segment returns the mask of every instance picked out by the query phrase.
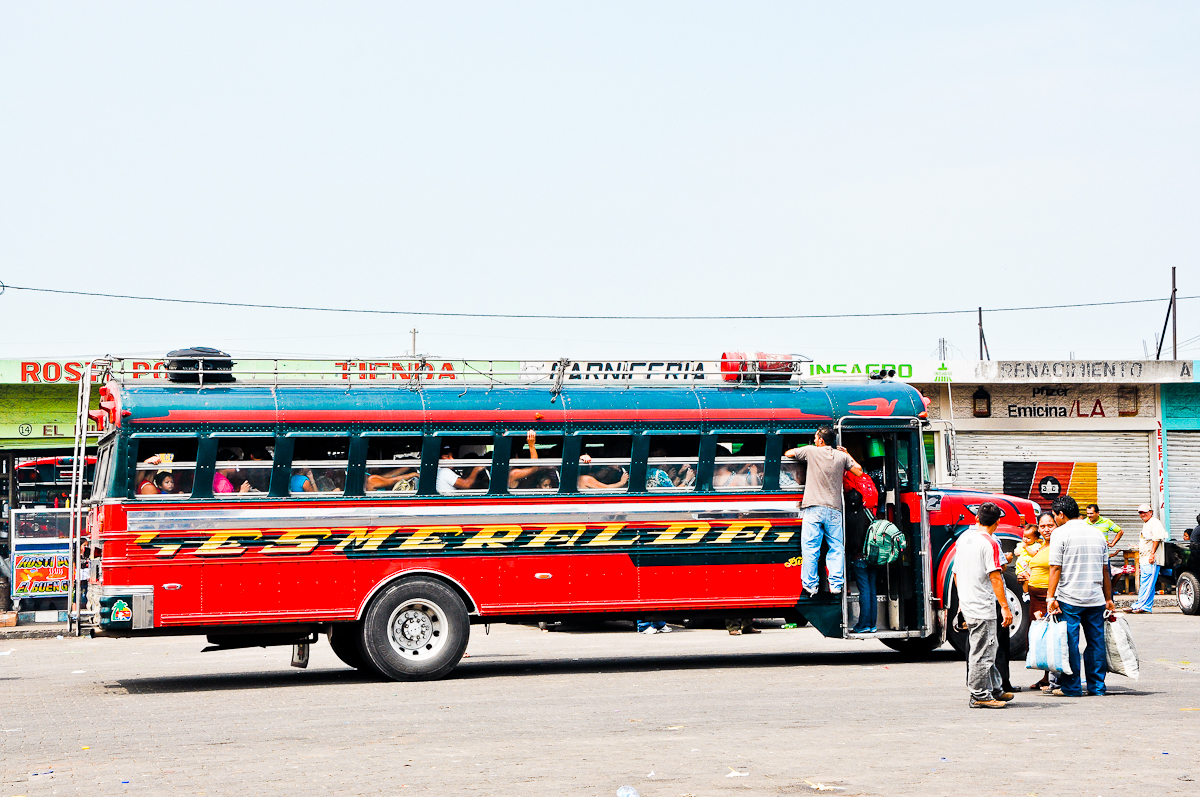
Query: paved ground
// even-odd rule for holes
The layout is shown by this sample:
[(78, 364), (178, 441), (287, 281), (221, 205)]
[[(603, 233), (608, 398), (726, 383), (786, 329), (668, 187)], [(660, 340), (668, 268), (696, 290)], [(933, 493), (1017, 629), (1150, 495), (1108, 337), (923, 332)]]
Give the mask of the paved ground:
[[(1200, 793), (1196, 740), (1200, 737), (1200, 619), (1165, 611), (1131, 619), (1144, 664), (1140, 682), (1110, 675), (1110, 697), (1071, 700), (1023, 693), (1004, 711), (967, 710), (962, 665), (947, 648), (928, 661), (908, 662), (877, 644), (827, 641), (810, 629), (771, 629), (757, 636), (731, 638), (722, 631), (693, 630), (648, 637), (629, 632), (543, 633), (528, 627), (475, 628), (468, 658), (448, 681), (412, 684), (374, 683), (341, 666), (324, 643), (313, 648), (313, 663), (306, 672), (287, 667), (290, 650), (276, 649), (201, 654), (198, 638), (139, 640), (1, 640), (0, 650), (0, 795), (97, 794), (300, 795), (304, 794), (607, 795), (630, 783), (645, 797), (799, 794), (823, 783), (837, 794), (1163, 795)], [(1035, 680), (1023, 670), (1018, 684)]]

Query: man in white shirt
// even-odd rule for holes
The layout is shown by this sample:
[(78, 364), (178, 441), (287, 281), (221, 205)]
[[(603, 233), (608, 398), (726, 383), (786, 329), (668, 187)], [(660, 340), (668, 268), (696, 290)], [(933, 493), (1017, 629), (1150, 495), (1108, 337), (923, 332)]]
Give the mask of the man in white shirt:
[(1140, 534), (1139, 549), (1139, 563), (1140, 581), (1137, 601), (1126, 612), (1136, 614), (1152, 612), (1159, 570), (1165, 563), (1165, 543), (1168, 537), (1164, 524), (1155, 516), (1149, 503), (1138, 506), (1139, 515), (1144, 524)]
[(458, 472), (450, 466), (449, 462), (455, 460), (450, 445), (443, 445), (440, 457), (441, 462), (438, 469), (436, 481), (436, 486), (438, 494), (453, 494), (460, 491), (475, 489), (481, 476), (486, 470), (482, 465), (470, 469), (470, 474), (466, 476), (460, 476)]
[(1103, 532), (1081, 519), (1077, 502), (1068, 495), (1054, 499), (1051, 512), (1058, 527), (1051, 537), (1049, 552), (1049, 584), (1047, 592), (1047, 614), (1062, 614), (1066, 628), (1071, 673), (1058, 676), (1059, 687), (1051, 691), (1051, 695), (1078, 697), (1083, 695), (1080, 667), (1079, 637), (1081, 627), (1086, 640), (1085, 663), (1088, 695), (1105, 695), (1106, 648), (1104, 628), (1104, 613), (1115, 609), (1112, 600), (1108, 542)]
[(1003, 575), (1006, 559), (993, 534), (1002, 512), (996, 504), (988, 502), (981, 505), (977, 512), (978, 525), (962, 533), (957, 539), (953, 564), (959, 610), (965, 619), (969, 636), (968, 670), (969, 708), (1003, 708), (1014, 696), (1001, 690), (1001, 676), (995, 665), (998, 647), (996, 608), (998, 602), (1003, 614), (1002, 625), (1007, 628), (1014, 620), (1006, 599)]

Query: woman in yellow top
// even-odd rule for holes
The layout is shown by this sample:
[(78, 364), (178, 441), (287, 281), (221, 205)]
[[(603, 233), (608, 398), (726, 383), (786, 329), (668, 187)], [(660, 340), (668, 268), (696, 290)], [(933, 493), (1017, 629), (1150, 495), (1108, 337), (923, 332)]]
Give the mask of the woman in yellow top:
[[(1029, 575), (1026, 584), (1029, 601), (1029, 610), (1035, 620), (1045, 616), (1047, 608), (1047, 593), (1049, 581), (1050, 555), (1050, 538), (1056, 527), (1053, 517), (1050, 512), (1043, 512), (1038, 519), (1038, 529), (1044, 541), (1040, 549), (1029, 560), (1028, 565)], [(1045, 671), (1041, 680), (1033, 685), (1030, 689), (1049, 687), (1049, 673)]]

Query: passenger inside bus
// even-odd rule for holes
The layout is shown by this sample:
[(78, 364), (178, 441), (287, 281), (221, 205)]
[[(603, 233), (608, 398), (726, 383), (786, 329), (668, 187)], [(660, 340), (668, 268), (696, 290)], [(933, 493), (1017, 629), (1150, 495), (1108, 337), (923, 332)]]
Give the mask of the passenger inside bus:
[(475, 466), (470, 469), (469, 475), (461, 475), (447, 463), (455, 458), (451, 446), (443, 444), (440, 457), (443, 464), (439, 465), (436, 483), (437, 492), (441, 494), (452, 494), (459, 491), (477, 489), (486, 476), (486, 466)]
[[(292, 493), (311, 492), (317, 492), (316, 484), (311, 469), (307, 468), (294, 473), (291, 477), (288, 490)], [(216, 491), (214, 486), (214, 493)]]
[[(671, 489), (678, 487), (680, 482), (664, 469), (656, 464), (650, 463), (647, 468), (646, 490)], [(662, 446), (651, 449), (650, 456), (651, 460), (658, 459), (665, 459), (667, 455), (665, 450)]]
[[(269, 467), (262, 468), (248, 468), (238, 473), (250, 484), (250, 492), (269, 492), (271, 472)], [(265, 446), (255, 446), (247, 449), (248, 459), (253, 462), (264, 462), (269, 464), (272, 460), (272, 456)]]
[[(238, 470), (233, 463), (237, 457), (236, 453), (230, 449), (222, 449), (217, 455), (218, 462), (227, 466), (219, 468), (214, 472), (213, 489), (213, 494), (230, 494), (236, 491), (230, 477), (237, 476)], [(248, 480), (243, 482), (236, 492), (244, 493), (249, 492), (252, 486)]]
[(629, 479), (628, 469), (607, 465), (591, 466), (592, 458), (589, 454), (581, 454), (579, 460), (581, 466), (577, 484), (579, 490), (611, 490), (624, 488), (627, 484)]
[(722, 463), (722, 459), (727, 457), (732, 458), (733, 454), (732, 448), (726, 444), (719, 444), (716, 453), (716, 464), (713, 477), (713, 485), (715, 489), (727, 489), (741, 487), (757, 487), (761, 485), (761, 469), (755, 464), (730, 462)]
[(153, 477), (153, 487), (156, 488), (157, 493), (166, 494), (170, 494), (175, 492), (175, 484), (173, 476), (170, 471), (160, 471)]
[[(160, 476), (170, 474), (170, 470), (160, 470), (152, 475), (148, 470), (141, 473), (141, 480), (137, 489), (137, 495), (156, 495), (162, 492), (158, 482)], [(162, 453), (153, 455), (144, 460), (144, 464), (153, 465), (168, 464), (173, 461), (173, 455), (168, 453)], [(172, 478), (172, 492), (174, 487)]]
[(368, 492), (394, 490), (392, 491), (415, 492), (419, 477), (419, 468), (411, 466), (404, 466), (381, 473), (367, 473), (363, 489)]
[[(557, 489), (559, 479), (557, 466), (551, 466), (530, 464), (524, 460), (537, 461), (539, 458), (536, 431), (528, 430), (525, 444), (515, 443), (510, 460), (514, 465), (509, 469), (508, 482), (509, 489), (518, 490), (552, 490)], [(555, 436), (550, 439), (557, 442), (549, 444), (542, 442), (548, 459), (559, 462), (561, 458), (561, 438)]]

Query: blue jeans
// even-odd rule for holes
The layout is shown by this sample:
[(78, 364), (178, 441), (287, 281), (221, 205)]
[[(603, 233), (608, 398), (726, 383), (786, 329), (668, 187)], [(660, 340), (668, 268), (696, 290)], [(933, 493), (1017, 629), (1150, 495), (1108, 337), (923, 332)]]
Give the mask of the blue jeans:
[(1149, 565), (1141, 564), (1140, 569), (1140, 580), (1138, 598), (1131, 608), (1138, 609), (1148, 612), (1152, 612), (1159, 569), (1159, 565)]
[(653, 627), (659, 630), (666, 626), (666, 621), (652, 621), (636, 620), (636, 630), (640, 633), (650, 627)]
[(874, 566), (868, 564), (866, 559), (851, 560), (850, 567), (859, 590), (859, 600), (860, 612), (854, 630), (862, 631), (868, 629), (875, 629), (877, 625), (877, 605), (876, 570)]
[(1058, 601), (1066, 624), (1069, 660), (1073, 674), (1058, 676), (1059, 687), (1066, 695), (1081, 696), (1079, 636), (1081, 626), (1088, 646), (1084, 655), (1089, 695), (1105, 695), (1106, 649), (1104, 629), (1104, 606), (1094, 607), (1079, 607)]
[(804, 521), (802, 526), (801, 547), (803, 559), (802, 568), (802, 583), (805, 590), (817, 591), (819, 587), (818, 566), (823, 539), (828, 541), (828, 551), (826, 560), (830, 590), (840, 592), (844, 586), (844, 536), (842, 511), (821, 506), (811, 506), (804, 509)]

